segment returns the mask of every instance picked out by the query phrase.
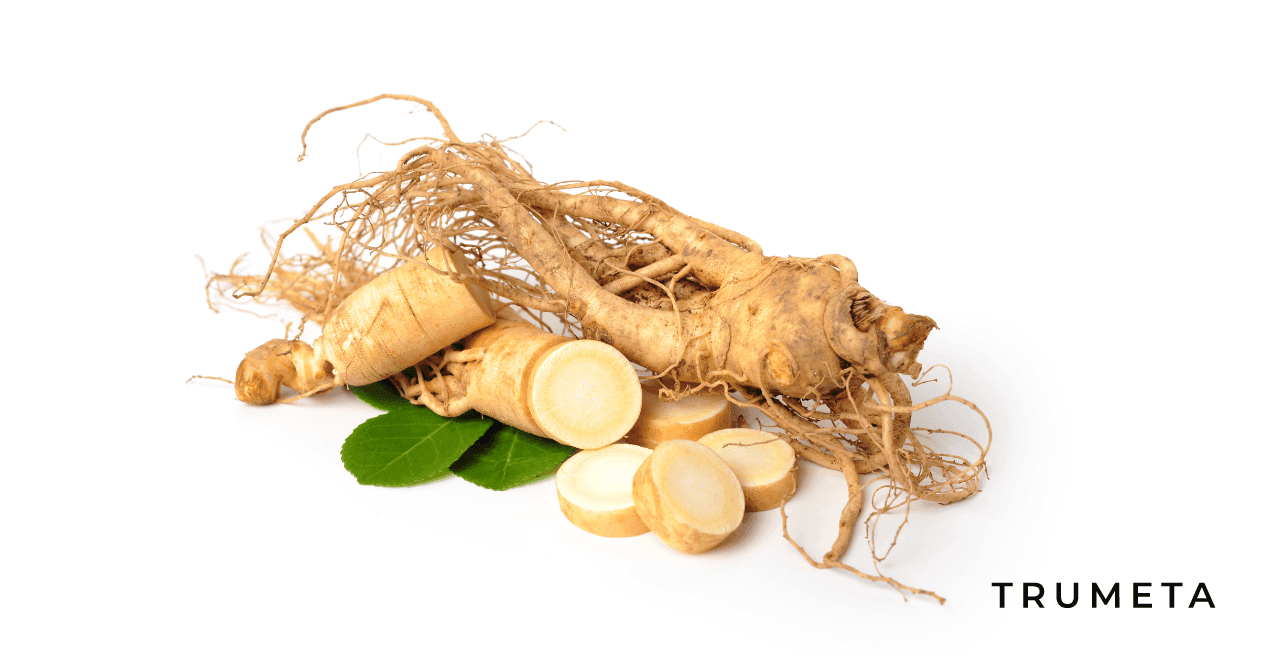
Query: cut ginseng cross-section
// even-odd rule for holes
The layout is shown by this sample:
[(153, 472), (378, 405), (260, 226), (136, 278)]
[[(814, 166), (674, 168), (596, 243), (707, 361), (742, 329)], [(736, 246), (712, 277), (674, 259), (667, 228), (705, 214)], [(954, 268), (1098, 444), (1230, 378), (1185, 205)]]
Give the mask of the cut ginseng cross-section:
[(585, 531), (605, 537), (624, 537), (642, 534), (649, 530), (636, 511), (633, 498), (633, 478), (636, 471), (651, 453), (650, 449), (628, 444), (615, 444), (596, 449), (579, 452), (567, 460), (557, 472), (557, 489), (561, 510), (568, 520)]
[(697, 441), (713, 450), (726, 462), (737, 477), (743, 489), (747, 511), (763, 511), (778, 507), (786, 497), (794, 493), (796, 485), (796, 460), (794, 451), (790, 445), (774, 434), (758, 430), (743, 428), (732, 428), (717, 431), (701, 437)]
[(638, 513), (647, 526), (669, 545), (684, 552), (699, 553), (715, 547), (741, 524), (745, 503), (742, 489), (735, 475), (721, 458), (704, 445), (688, 440), (670, 440), (660, 444), (638, 470), (633, 481), (633, 495)]

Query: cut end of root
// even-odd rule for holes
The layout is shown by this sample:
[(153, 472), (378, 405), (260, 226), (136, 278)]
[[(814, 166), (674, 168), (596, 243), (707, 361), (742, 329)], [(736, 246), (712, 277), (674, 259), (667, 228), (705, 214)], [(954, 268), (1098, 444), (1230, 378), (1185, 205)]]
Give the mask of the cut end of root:
[(530, 401), (535, 420), (550, 437), (568, 445), (583, 449), (594, 449), (617, 442), (632, 428), (641, 411), (641, 390), (637, 376), (630, 362), (614, 347), (598, 341), (577, 340), (561, 344), (544, 354), (535, 369)]
[(716, 431), (702, 437), (697, 441), (712, 450), (724, 460), (737, 477), (744, 493), (747, 511), (766, 511), (777, 507), (795, 492), (796, 484), (796, 461), (794, 449), (786, 442), (771, 433), (747, 428), (733, 428)]
[(714, 548), (741, 525), (745, 506), (743, 491), (736, 477), (724, 461), (704, 445), (688, 440), (673, 440), (661, 443), (638, 469), (633, 481), (633, 495), (640, 517), (665, 543), (686, 553), (700, 553)]
[(633, 498), (633, 478), (637, 470), (651, 453), (649, 449), (629, 444), (615, 444), (597, 449), (579, 452), (567, 460), (557, 472), (556, 481), (559, 503), (564, 516), (573, 524), (590, 533), (607, 537), (628, 537), (647, 533), (649, 529), (638, 515)]

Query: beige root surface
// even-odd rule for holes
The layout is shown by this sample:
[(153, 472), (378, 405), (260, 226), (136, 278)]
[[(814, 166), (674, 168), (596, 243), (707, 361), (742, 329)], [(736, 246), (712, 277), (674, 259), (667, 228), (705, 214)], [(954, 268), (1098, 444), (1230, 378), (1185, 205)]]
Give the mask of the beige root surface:
[(776, 508), (784, 503), (795, 493), (797, 468), (794, 448), (772, 433), (746, 428), (728, 428), (699, 437), (698, 442), (709, 448), (725, 461), (737, 477), (743, 489), (747, 511), (764, 511)]
[(676, 400), (665, 401), (660, 398), (657, 389), (643, 387), (641, 413), (633, 428), (627, 434), (626, 441), (653, 449), (661, 442), (676, 439), (699, 440), (703, 435), (729, 427), (733, 420), (733, 406), (723, 394), (703, 394), (686, 396)]
[[(321, 322), (346, 295), (387, 268), (411, 260), (438, 246), (468, 257), (471, 275), (450, 274), (452, 280), (484, 287), (498, 304), (544, 329), (608, 343), (664, 381), (664, 399), (723, 392), (738, 407), (759, 412), (763, 428), (785, 439), (802, 458), (844, 473), (848, 499), (838, 519), (839, 533), (823, 556), (810, 556), (785, 530), (784, 535), (812, 566), (836, 568), (913, 593), (939, 596), (886, 577), (879, 568), (894, 540), (875, 538), (880, 516), (922, 500), (949, 504), (977, 493), (992, 437), (989, 422), (975, 405), (949, 392), (913, 405), (904, 376), (922, 379), (918, 355), (935, 321), (888, 304), (861, 286), (854, 262), (838, 254), (805, 259), (767, 257), (758, 243), (725, 227), (686, 215), (655, 196), (613, 180), (543, 183), (497, 139), (462, 141), (432, 102), (411, 96), (383, 95), (319, 114), (302, 133), (302, 147), (313, 124), (329, 113), (386, 99), (427, 107), (440, 124), (441, 137), (415, 139), (394, 168), (333, 187), (271, 244), (272, 258), (263, 275), (248, 274), (236, 264), (228, 273), (210, 277), (210, 285), (236, 297), (291, 303), (304, 314), (303, 321)], [(982, 418), (984, 441), (945, 428), (912, 426), (912, 414), (944, 401), (964, 405)], [(875, 485), (866, 534), (875, 574), (843, 563), (869, 484)], [(283, 252), (290, 234), (318, 221), (338, 231), (334, 241), (313, 240), (315, 253)], [(442, 377), (460, 375), (473, 360), (448, 353), (429, 358), (419, 366)], [(445, 382), (424, 392), (436, 398), (446, 391)]]
[(624, 537), (640, 535), (650, 531), (638, 514), (633, 497), (633, 479), (637, 470), (650, 454), (650, 449), (628, 444), (615, 444), (604, 447), (582, 451), (570, 457), (559, 469), (555, 478), (560, 508), (567, 519), (579, 528), (596, 535), (608, 537)]
[(641, 465), (634, 476), (632, 493), (640, 518), (660, 539), (677, 550), (693, 554), (705, 552), (715, 547), (738, 528), (745, 512), (745, 503), (742, 487), (728, 465), (707, 447), (689, 440), (670, 440), (660, 444)]
[(315, 343), (315, 352), (332, 364), (336, 382), (356, 386), (374, 383), (410, 367), (470, 334), (496, 322), (488, 293), (479, 287), (450, 280), (449, 274), (468, 275), (467, 262), (455, 260), (442, 247), (434, 247), (427, 252), (427, 262), (407, 262), (376, 277), (339, 304), (325, 322), (322, 336)]

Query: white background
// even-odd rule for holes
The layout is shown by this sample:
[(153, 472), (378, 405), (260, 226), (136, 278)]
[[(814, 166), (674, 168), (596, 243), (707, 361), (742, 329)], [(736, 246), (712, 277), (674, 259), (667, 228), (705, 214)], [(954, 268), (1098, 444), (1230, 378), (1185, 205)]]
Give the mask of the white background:
[[(876, 658), (956, 663), (1059, 662), (1084, 657), (1224, 658), (1254, 647), (1268, 617), (1267, 407), (1271, 396), (1265, 261), (1273, 203), (1273, 15), (1261, 2), (851, 3), (790, 2), (725, 10), (670, 4), (416, 3), (209, 3), (194, 9), (124, 2), (6, 10), (2, 95), (7, 376), (0, 490), (0, 659), (9, 663), (392, 663), (461, 658), (628, 662), (659, 658), (818, 663)], [(283, 332), (281, 320), (206, 309), (198, 253), (217, 271), (245, 251), (261, 266), (260, 224), (300, 214), (332, 185), (358, 175), (358, 143), (368, 131), (388, 140), (439, 132), (429, 117), (392, 101), (325, 119), (312, 134), (310, 158), (298, 165), (299, 131), (316, 112), (384, 92), (415, 94), (438, 103), (462, 138), (517, 135), (540, 119), (557, 121), (514, 143), (545, 181), (612, 178), (639, 187), (694, 215), (751, 235), (773, 256), (849, 255), (873, 293), (939, 322), (920, 360), (953, 367), (956, 390), (989, 413), (996, 432), (984, 492), (960, 504), (915, 510), (884, 572), (947, 597), (946, 605), (806, 565), (781, 538), (774, 513), (754, 516), (728, 545), (697, 558), (673, 552), (651, 535), (611, 541), (580, 532), (560, 517), (551, 481), (497, 494), (453, 478), (407, 490), (360, 487), (340, 464), (340, 444), (354, 426), (377, 413), (346, 393), (268, 409), (245, 406), (221, 382), (183, 382), (192, 374), (231, 376), (242, 353)], [(818, 555), (829, 545), (845, 490), (833, 474), (811, 468), (792, 510), (794, 535)], [(1132, 582), (1184, 582), (1175, 610), (1155, 584), (1151, 609), (1131, 609)], [(1121, 583), (1123, 608), (1089, 608), (1090, 583)], [(1021, 609), (1022, 582), (1046, 584), (1045, 609)], [(1205, 581), (1217, 608), (1182, 608), (1196, 583)], [(1055, 583), (1083, 587), (1078, 608), (1057, 608)], [(954, 408), (924, 415), (935, 426), (963, 420)], [(846, 560), (869, 566), (860, 530)], [(991, 582), (1016, 582), (1002, 610)]]

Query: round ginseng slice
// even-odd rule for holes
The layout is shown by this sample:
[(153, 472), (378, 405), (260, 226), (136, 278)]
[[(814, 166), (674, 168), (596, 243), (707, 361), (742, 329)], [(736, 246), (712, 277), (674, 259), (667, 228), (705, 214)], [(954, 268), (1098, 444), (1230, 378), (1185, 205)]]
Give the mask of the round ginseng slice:
[(746, 511), (763, 511), (778, 507), (796, 489), (796, 458), (793, 448), (786, 442), (769, 432), (745, 428), (719, 430), (699, 438), (698, 442), (713, 450), (726, 462), (737, 477), (742, 487), (746, 502)]
[(744, 513), (744, 496), (739, 482), (726, 463), (706, 446), (690, 440), (669, 440), (660, 444), (639, 468), (633, 480), (633, 495), (638, 513), (647, 526), (669, 546), (688, 553), (700, 553), (714, 548), (740, 526)]
[(635, 509), (632, 491), (634, 474), (651, 453), (649, 449), (629, 444), (614, 444), (600, 448), (580, 451), (564, 462), (555, 476), (560, 507), (566, 518), (577, 527), (596, 535), (610, 537), (622, 537), (635, 536), (650, 531)]

